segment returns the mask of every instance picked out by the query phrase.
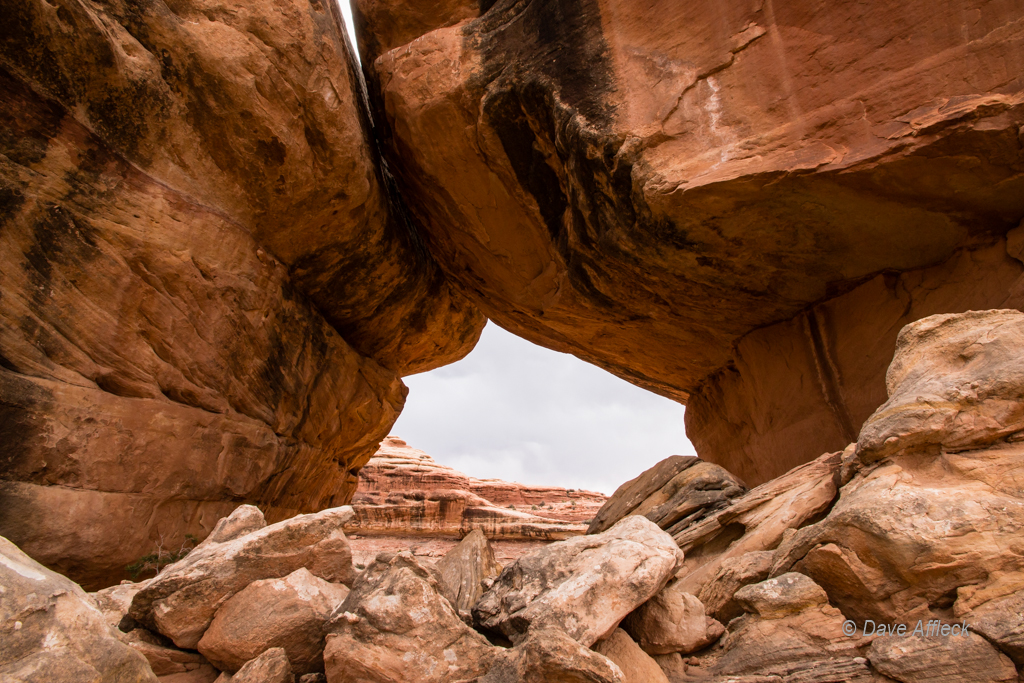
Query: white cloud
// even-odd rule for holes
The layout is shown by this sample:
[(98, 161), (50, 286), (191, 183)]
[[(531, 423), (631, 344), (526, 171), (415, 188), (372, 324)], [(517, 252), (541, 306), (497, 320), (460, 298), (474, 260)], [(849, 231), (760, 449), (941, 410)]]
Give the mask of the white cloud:
[(493, 477), (530, 484), (555, 485), (609, 492), (669, 455), (695, 453), (683, 429), (683, 406), (632, 385), (574, 357), (538, 347), (489, 323), (476, 349), (463, 361), (431, 372), (405, 378), (410, 390), (407, 404), (392, 432), (441, 462), (479, 478)]

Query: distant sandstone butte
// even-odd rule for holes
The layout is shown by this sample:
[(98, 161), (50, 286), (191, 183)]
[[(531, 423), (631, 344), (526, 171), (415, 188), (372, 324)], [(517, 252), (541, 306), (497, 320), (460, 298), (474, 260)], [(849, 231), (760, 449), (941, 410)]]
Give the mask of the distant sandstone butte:
[(480, 528), (489, 539), (558, 540), (585, 533), (586, 525), (606, 500), (604, 494), (558, 487), (531, 486), (497, 479), (477, 479), (437, 462), (424, 452), (410, 447), (400, 438), (390, 435), (381, 444), (377, 454), (360, 470), (358, 488), (352, 502), (356, 517), (345, 526), (346, 533), (359, 535), (460, 536)]
[(687, 430), (699, 454), (755, 485), (852, 441), (860, 424), (886, 399), (884, 377), (899, 329), (929, 314), (1024, 305), (1021, 222), (1024, 210), (1024, 22), (1019, 3), (976, 0), (836, 3), (579, 0), (513, 0), (431, 3), (355, 0), (363, 65), (388, 161), (434, 257), (475, 304), (501, 326), (538, 344), (577, 355), (632, 382), (687, 404)]
[(91, 587), (121, 578), (125, 565), (157, 549), (176, 551), (187, 533), (201, 536), (240, 502), (259, 503), (274, 518), (346, 503), (355, 487), (354, 471), (369, 458), (400, 412), (407, 392), (399, 377), (457, 360), (473, 347), (485, 322), (481, 314), (448, 284), (389, 192), (370, 136), (360, 82), (335, 3), (316, 0), (133, 2), (2, 0), (0, 38), (0, 532), (41, 562)]

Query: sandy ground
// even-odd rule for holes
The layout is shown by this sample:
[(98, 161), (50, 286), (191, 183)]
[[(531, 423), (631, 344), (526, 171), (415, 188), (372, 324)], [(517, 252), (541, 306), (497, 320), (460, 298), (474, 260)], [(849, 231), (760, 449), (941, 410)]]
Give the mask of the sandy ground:
[[(410, 549), (415, 556), (435, 561), (439, 559), (459, 542), (459, 537), (441, 538), (418, 536), (365, 536), (357, 535), (348, 537), (353, 554), (353, 561), (357, 568), (361, 569), (370, 564), (379, 552), (396, 552)], [(507, 565), (524, 554), (547, 545), (547, 541), (526, 541), (492, 540), (491, 545), (498, 562), (503, 565)]]

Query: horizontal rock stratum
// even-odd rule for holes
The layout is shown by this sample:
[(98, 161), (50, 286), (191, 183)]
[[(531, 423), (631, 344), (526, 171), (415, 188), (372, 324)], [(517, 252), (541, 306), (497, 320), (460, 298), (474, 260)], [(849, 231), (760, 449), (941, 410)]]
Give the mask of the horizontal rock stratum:
[(1023, 305), (1019, 224), (1024, 216), (1024, 19), (1018, 3), (979, 0), (835, 3), (581, 0), (513, 0), (432, 3), (356, 0), (363, 64), (390, 166), (435, 258), (466, 295), (499, 325), (538, 344), (574, 354), (637, 384), (687, 404), (687, 430), (698, 454), (756, 485), (855, 439), (858, 427), (885, 399), (884, 374), (900, 327), (927, 314)]

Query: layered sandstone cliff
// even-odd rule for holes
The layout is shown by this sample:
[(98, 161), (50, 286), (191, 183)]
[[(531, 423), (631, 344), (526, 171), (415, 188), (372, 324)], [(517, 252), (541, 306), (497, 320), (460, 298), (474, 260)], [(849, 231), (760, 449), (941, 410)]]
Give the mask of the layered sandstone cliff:
[(377, 453), (360, 471), (358, 488), (352, 502), (356, 517), (344, 527), (347, 533), (361, 536), (374, 535), (461, 537), (478, 528), (490, 539), (505, 540), (558, 540), (585, 533), (587, 524), (607, 498), (603, 494), (559, 487), (532, 486), (495, 479), (477, 479), (437, 462), (425, 452), (413, 448), (395, 435), (383, 440)]
[(399, 376), (456, 360), (471, 349), (484, 322), (479, 312), (449, 286), (391, 196), (369, 133), (360, 84), (335, 4), (309, 0), (278, 2), (121, 2), (6, 0), (0, 4), (0, 349), (0, 531), (34, 557), (88, 585), (118, 578), (125, 565), (157, 547), (178, 547), (186, 532), (202, 536), (240, 501), (259, 503), (275, 518), (345, 502), (355, 488), (354, 471), (369, 458), (400, 412), (406, 391)]
[(755, 485), (855, 438), (857, 428), (885, 398), (884, 373), (900, 327), (931, 313), (1024, 305), (1019, 223), (1024, 215), (1024, 17), (1017, 2), (867, 2), (849, 6), (815, 2), (621, 2), (617, 0), (502, 0), (484, 3), (357, 0), (357, 25), (364, 67), (390, 165), (435, 257), (467, 296), (501, 326), (546, 347), (573, 353), (641, 386), (688, 404), (687, 430), (700, 455)]

